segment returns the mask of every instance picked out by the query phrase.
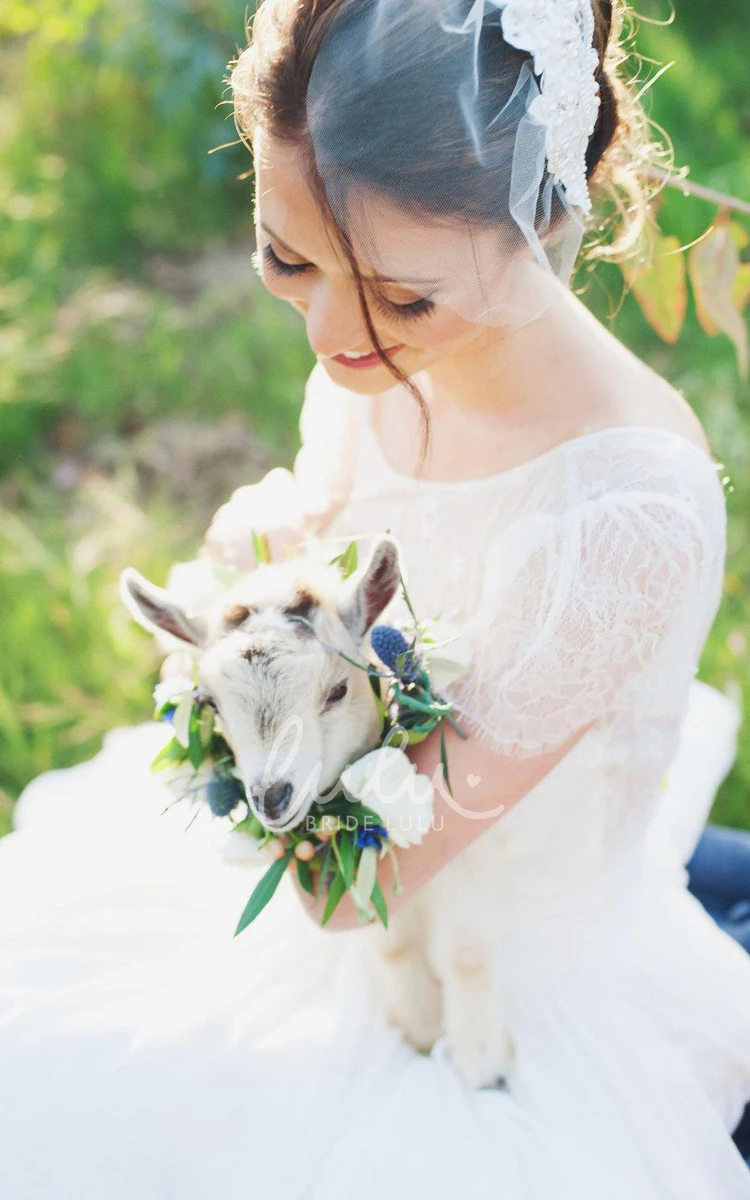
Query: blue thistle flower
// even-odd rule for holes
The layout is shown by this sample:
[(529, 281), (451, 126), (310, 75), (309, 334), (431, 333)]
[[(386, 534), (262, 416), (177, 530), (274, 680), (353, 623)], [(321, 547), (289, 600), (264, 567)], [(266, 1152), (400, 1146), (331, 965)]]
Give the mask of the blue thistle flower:
[(381, 849), (382, 841), (388, 838), (388, 831), (383, 825), (374, 825), (367, 828), (361, 828), (358, 832), (356, 842), (358, 848), (372, 847), (376, 849)]
[(207, 786), (207, 800), (212, 813), (218, 817), (228, 816), (245, 796), (244, 788), (240, 781), (233, 776), (215, 772)]
[[(418, 676), (419, 668), (409, 644), (403, 634), (396, 628), (385, 625), (377, 625), (372, 628), (370, 635), (371, 646), (384, 665), (405, 682), (413, 681)], [(399, 668), (398, 659), (403, 655), (402, 664)]]

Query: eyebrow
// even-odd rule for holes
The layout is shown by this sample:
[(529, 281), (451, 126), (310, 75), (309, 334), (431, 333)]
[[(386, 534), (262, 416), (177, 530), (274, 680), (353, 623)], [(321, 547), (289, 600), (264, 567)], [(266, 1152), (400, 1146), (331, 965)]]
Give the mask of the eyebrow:
[[(260, 227), (284, 249), (289, 253), (298, 257), (303, 258), (299, 253), (289, 246), (272, 230), (263, 222), (260, 222)], [(386, 283), (392, 283), (398, 286), (409, 286), (403, 284), (399, 281), (391, 278), (380, 275), (362, 276), (362, 278), (369, 282)], [(420, 285), (434, 285), (438, 283), (438, 280), (430, 279), (416, 279), (411, 281)]]

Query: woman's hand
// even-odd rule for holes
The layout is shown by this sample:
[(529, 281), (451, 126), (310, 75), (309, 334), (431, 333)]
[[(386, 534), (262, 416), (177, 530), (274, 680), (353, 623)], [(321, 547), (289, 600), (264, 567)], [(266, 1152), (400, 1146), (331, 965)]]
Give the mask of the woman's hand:
[(223, 565), (232, 566), (241, 571), (251, 571), (257, 566), (252, 537), (253, 531), (267, 537), (272, 561), (282, 561), (286, 550), (303, 540), (305, 529), (305, 515), (300, 501), (298, 485), (292, 473), (284, 468), (273, 468), (260, 482), (237, 489), (226, 503), (217, 511), (206, 534), (200, 555)]

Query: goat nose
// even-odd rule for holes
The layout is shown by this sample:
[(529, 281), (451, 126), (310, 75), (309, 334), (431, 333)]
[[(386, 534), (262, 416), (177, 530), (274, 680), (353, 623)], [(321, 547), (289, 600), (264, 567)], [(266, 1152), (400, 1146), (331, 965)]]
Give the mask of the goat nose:
[(264, 789), (260, 789), (260, 804), (263, 814), (271, 820), (276, 820), (281, 816), (293, 792), (293, 786), (290, 782), (280, 781)]

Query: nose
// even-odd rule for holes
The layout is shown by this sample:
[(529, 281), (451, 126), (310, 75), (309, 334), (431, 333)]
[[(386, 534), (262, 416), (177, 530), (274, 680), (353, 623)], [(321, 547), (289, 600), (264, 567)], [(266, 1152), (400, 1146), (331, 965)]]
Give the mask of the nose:
[(252, 789), (252, 795), (264, 816), (271, 820), (278, 820), (282, 815), (293, 793), (293, 786), (291, 782), (285, 781), (279, 781), (267, 787), (257, 786)]
[(322, 279), (312, 291), (305, 316), (307, 337), (310, 345), (315, 354), (323, 358), (330, 357), (345, 350), (370, 347), (369, 335), (363, 327), (355, 286), (332, 287)]

